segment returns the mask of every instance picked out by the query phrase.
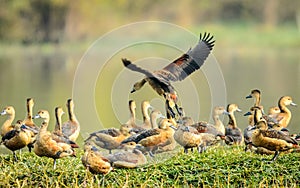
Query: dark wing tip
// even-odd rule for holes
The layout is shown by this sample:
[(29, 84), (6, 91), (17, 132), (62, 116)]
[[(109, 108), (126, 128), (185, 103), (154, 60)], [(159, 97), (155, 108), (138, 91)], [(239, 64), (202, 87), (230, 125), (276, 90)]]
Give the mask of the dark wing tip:
[(211, 51), (214, 45), (215, 41), (214, 39), (213, 41), (214, 36), (209, 33), (205, 32), (204, 33), (203, 35), (200, 33), (199, 41), (201, 41), (205, 43), (208, 47)]
[(126, 67), (131, 64), (131, 62), (125, 58), (122, 58), (122, 61), (125, 67)]

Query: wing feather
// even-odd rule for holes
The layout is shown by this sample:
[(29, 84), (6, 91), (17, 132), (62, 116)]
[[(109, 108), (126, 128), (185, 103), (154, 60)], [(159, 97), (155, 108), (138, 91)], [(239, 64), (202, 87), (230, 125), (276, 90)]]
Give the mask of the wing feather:
[(202, 66), (213, 48), (215, 41), (210, 33), (204, 33), (203, 36), (200, 32), (200, 38), (198, 43), (194, 48), (189, 50), (188, 52), (177, 59), (170, 64), (166, 66), (163, 70), (169, 72), (169, 77), (172, 77), (171, 81), (180, 81), (184, 79)]

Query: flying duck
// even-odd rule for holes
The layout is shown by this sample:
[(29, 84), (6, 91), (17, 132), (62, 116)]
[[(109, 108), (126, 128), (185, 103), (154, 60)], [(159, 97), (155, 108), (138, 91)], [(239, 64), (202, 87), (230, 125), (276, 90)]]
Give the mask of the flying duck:
[[(164, 97), (165, 99), (170, 100), (177, 102), (177, 94), (174, 87), (172, 86), (171, 82), (181, 81), (183, 80), (195, 71), (199, 69), (204, 63), (213, 48), (215, 40), (213, 40), (213, 36), (209, 33), (204, 33), (203, 36), (200, 32), (200, 38), (198, 44), (193, 48), (162, 69), (153, 72), (142, 68), (134, 64), (132, 64), (130, 60), (123, 58), (122, 61), (125, 67), (133, 71), (139, 72), (147, 76), (140, 81), (135, 83), (131, 92), (132, 93), (142, 88), (147, 81), (153, 89), (160, 95)], [(177, 106), (176, 108), (179, 114), (180, 112)]]

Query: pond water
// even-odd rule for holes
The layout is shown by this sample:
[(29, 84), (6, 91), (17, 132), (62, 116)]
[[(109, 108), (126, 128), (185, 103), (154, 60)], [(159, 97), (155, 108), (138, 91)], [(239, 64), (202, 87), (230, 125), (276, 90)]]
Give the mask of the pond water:
[[(54, 120), (54, 108), (61, 105), (66, 112), (65, 104), (68, 98), (74, 97), (75, 103), (75, 112), (81, 124), (81, 134), (79, 139), (80, 145), (89, 133), (107, 127), (117, 127), (128, 120), (129, 114), (127, 103), (129, 99), (137, 100), (137, 117), (140, 122), (141, 116), (139, 105), (142, 100), (150, 100), (153, 106), (163, 111), (163, 100), (147, 86), (135, 94), (129, 94), (132, 84), (144, 76), (137, 73), (133, 73), (123, 67), (120, 58), (126, 56), (134, 60), (145, 57), (151, 57), (139, 62), (141, 66), (154, 70), (161, 68), (178, 56), (180, 52), (176, 49), (166, 50), (162, 46), (156, 56), (145, 53), (149, 49), (153, 49), (151, 45), (142, 49), (137, 46), (119, 52), (104, 63), (102, 68), (98, 72), (96, 76), (87, 72), (83, 73), (86, 79), (78, 80), (81, 69), (77, 69), (82, 53), (74, 54), (67, 54), (58, 50), (54, 53), (43, 54), (38, 52), (34, 53), (26, 53), (11, 55), (5, 55), (0, 58), (0, 109), (8, 105), (13, 105), (16, 110), (16, 120), (26, 117), (26, 98), (31, 97), (35, 99), (34, 114), (40, 109), (47, 109), (52, 113), (49, 129), (53, 130)], [(300, 105), (300, 56), (297, 50), (293, 51), (278, 49), (261, 52), (257, 50), (250, 51), (239, 49), (227, 49), (223, 51), (216, 51), (206, 63), (217, 62), (225, 80), (216, 75), (217, 80), (212, 81), (208, 79), (204, 69), (195, 73), (188, 79), (175, 85), (181, 98), (181, 102), (187, 114), (198, 120), (210, 121), (212, 98), (210, 91), (210, 84), (220, 83), (220, 88), (224, 82), (226, 91), (224, 98), (224, 105), (230, 103), (237, 103), (244, 113), (236, 113), (238, 126), (244, 129), (247, 125), (247, 118), (242, 115), (253, 105), (253, 100), (245, 99), (252, 89), (257, 88), (262, 91), (262, 103), (266, 109), (277, 104), (279, 98), (284, 95), (289, 95), (293, 97), (294, 102)], [(293, 132), (300, 133), (300, 106), (296, 107), (289, 107), (293, 115), (289, 128)], [(76, 84), (93, 88), (91, 93), (83, 87), (79, 95), (74, 89)], [(96, 83), (86, 82), (92, 76)], [(0, 117), (0, 123), (4, 122), (6, 117)], [(94, 106), (91, 107), (88, 101), (94, 101)], [(223, 122), (227, 124), (228, 118), (224, 117)], [(101, 62), (96, 58), (91, 57), (97, 63)], [(67, 121), (67, 115), (64, 115), (63, 121)], [(143, 53), (137, 55), (136, 50)], [(1, 147), (2, 152), (8, 151)], [(42, 121), (36, 121), (37, 126)]]

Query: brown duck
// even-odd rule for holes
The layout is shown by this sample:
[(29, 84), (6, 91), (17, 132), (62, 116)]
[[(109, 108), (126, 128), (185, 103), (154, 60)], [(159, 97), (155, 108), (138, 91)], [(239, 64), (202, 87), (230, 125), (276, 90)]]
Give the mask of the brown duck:
[(275, 153), (271, 161), (275, 161), (281, 152), (289, 150), (293, 148), (299, 148), (298, 144), (295, 140), (281, 132), (273, 129), (268, 129), (267, 122), (263, 119), (257, 123), (256, 128), (252, 134), (252, 144), (257, 147), (263, 147), (271, 151), (275, 151)]

